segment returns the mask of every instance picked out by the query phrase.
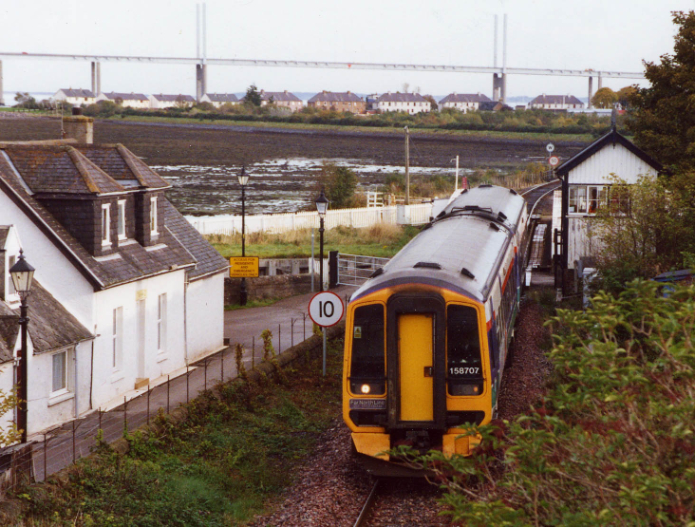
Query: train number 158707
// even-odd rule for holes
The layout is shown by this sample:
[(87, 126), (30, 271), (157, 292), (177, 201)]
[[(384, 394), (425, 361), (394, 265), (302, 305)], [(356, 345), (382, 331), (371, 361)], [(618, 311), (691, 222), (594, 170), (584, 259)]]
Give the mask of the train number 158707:
[(451, 367), (449, 370), (450, 375), (475, 375), (479, 374), (480, 368), (478, 367)]

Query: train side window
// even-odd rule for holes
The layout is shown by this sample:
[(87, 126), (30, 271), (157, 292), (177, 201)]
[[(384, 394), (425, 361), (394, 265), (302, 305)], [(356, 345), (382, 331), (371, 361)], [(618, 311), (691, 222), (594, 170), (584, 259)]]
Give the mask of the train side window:
[(482, 371), (477, 311), (473, 307), (457, 305), (449, 305), (447, 312), (447, 352), (448, 376), (455, 378), (473, 378), (477, 379), (482, 378)]
[(385, 393), (385, 356), (384, 307), (380, 304), (375, 304), (355, 308), (352, 332), (352, 346), (350, 376), (350, 388), (352, 393), (377, 395)]

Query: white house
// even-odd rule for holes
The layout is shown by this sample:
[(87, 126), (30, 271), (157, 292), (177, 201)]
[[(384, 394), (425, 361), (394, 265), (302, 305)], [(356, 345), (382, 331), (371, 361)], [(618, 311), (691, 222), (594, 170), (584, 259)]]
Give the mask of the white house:
[(201, 102), (207, 102), (211, 103), (214, 107), (219, 108), (225, 104), (229, 104), (236, 105), (240, 102), (236, 95), (232, 94), (225, 94), (209, 93), (201, 96)]
[(266, 106), (273, 103), (275, 106), (288, 108), (291, 112), (295, 112), (299, 111), (303, 108), (303, 104), (302, 100), (286, 90), (282, 92), (267, 92), (261, 89), (260, 93), (261, 99), (261, 107)]
[(150, 100), (145, 94), (139, 93), (126, 93), (112, 92), (106, 93), (102, 92), (97, 96), (96, 101), (98, 102), (104, 100), (119, 104), (124, 107), (129, 107), (139, 109), (146, 109), (150, 108)]
[(163, 193), (170, 185), (124, 146), (80, 144), (64, 141), (51, 144), (5, 144), (0, 145), (0, 239), (0, 388), (12, 387), (15, 370), (12, 357), (20, 345), (17, 323), (18, 299), (8, 281), (9, 270), (22, 248), (28, 262), (36, 268), (34, 288), (29, 298), (29, 332), (30, 340), (28, 397), (29, 435), (122, 400), (122, 396), (223, 348), (223, 284), (228, 264), (171, 205)]
[(584, 108), (584, 103), (576, 97), (572, 95), (549, 95), (543, 94), (536, 97), (528, 103), (527, 107), (531, 109), (558, 110), (579, 109)]
[(377, 102), (377, 109), (383, 112), (404, 112), (412, 114), (431, 111), (431, 103), (418, 93), (393, 93), (390, 92), (380, 95)]
[(196, 102), (195, 98), (189, 95), (177, 94), (152, 94), (149, 98), (151, 108), (156, 109), (161, 109), (175, 107), (186, 108), (194, 105)]
[(480, 109), (480, 102), (493, 102), (487, 96), (481, 93), (473, 94), (458, 94), (454, 92), (441, 99), (439, 102), (440, 109), (449, 108), (455, 109), (465, 113), (469, 111), (475, 111)]
[(96, 102), (96, 96), (91, 90), (81, 89), (59, 89), (53, 96), (54, 101), (64, 101), (74, 106), (87, 106)]
[(560, 260), (564, 275), (568, 272), (574, 275), (575, 270), (584, 266), (583, 260), (593, 257), (600, 248), (600, 241), (590, 235), (591, 219), (601, 207), (608, 203), (621, 206), (620, 188), (615, 188), (615, 176), (629, 184), (636, 184), (640, 177), (655, 178), (662, 168), (661, 164), (613, 129), (557, 168), (556, 173), (562, 183), (561, 198), (561, 216), (554, 220), (553, 231), (557, 230), (561, 231), (561, 249)]

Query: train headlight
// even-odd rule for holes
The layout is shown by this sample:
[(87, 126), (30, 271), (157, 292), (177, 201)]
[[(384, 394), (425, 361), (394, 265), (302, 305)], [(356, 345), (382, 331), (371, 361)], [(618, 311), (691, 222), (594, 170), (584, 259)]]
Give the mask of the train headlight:
[(371, 392), (371, 388), (369, 384), (362, 384), (360, 388), (362, 394), (368, 394)]

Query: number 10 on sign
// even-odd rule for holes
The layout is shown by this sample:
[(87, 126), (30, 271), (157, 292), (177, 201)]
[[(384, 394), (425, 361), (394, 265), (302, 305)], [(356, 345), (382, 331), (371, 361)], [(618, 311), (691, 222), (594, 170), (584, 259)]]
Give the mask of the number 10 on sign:
[(321, 292), (313, 296), (309, 304), (309, 315), (313, 322), (322, 327), (329, 327), (338, 323), (342, 318), (344, 311), (343, 303), (339, 296), (332, 292)]

